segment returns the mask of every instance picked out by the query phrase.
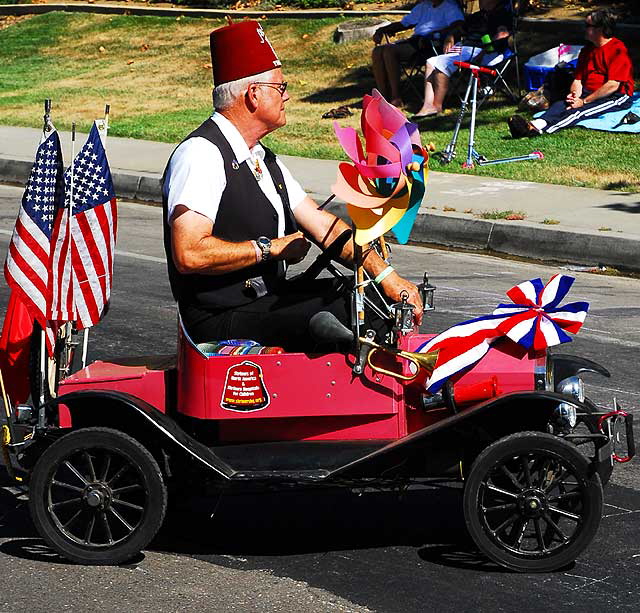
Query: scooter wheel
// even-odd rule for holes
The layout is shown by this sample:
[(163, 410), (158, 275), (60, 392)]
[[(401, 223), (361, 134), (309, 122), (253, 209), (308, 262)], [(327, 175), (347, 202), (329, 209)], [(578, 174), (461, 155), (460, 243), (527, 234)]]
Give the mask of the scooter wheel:
[(535, 432), (521, 432), (499, 439), (484, 450), (476, 459), (471, 469), (464, 493), (464, 511), (467, 528), (478, 548), (494, 562), (520, 572), (549, 572), (563, 567), (574, 561), (591, 542), (598, 528), (602, 514), (603, 498), (602, 486), (598, 474), (590, 470), (589, 462), (572, 444), (550, 434)]
[(32, 519), (39, 533), (49, 546), (72, 562), (90, 565), (114, 565), (130, 559), (148, 545), (162, 524), (167, 507), (167, 492), (160, 469), (152, 454), (135, 439), (119, 431), (106, 428), (91, 427), (78, 430), (62, 437), (44, 451), (34, 466), (30, 482), (29, 503)]

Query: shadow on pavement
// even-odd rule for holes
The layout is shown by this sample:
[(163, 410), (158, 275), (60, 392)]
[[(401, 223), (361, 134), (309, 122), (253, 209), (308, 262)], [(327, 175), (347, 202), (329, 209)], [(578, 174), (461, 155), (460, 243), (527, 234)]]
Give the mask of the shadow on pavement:
[[(247, 494), (225, 494), (217, 501), (203, 499), (198, 504), (181, 497), (179, 507), (172, 510), (154, 544), (154, 548), (191, 555), (241, 555), (274, 556), (296, 555), (341, 550), (353, 550), (403, 545), (413, 547), (443, 545), (465, 557), (473, 556), (474, 546), (467, 534), (462, 513), (461, 489), (445, 486), (430, 487), (415, 486), (402, 493), (369, 491), (358, 494), (347, 490), (293, 491)], [(440, 563), (435, 555), (430, 561)]]
[[(467, 534), (462, 513), (461, 490), (455, 486), (439, 485), (433, 486), (414, 486), (402, 492), (367, 489), (355, 491), (345, 489), (240, 493), (208, 497), (192, 493), (188, 495), (174, 495), (163, 527), (150, 547), (155, 550), (185, 555), (204, 556), (214, 555), (283, 556), (398, 546), (421, 547), (417, 554), (424, 560), (446, 566), (456, 566), (490, 572), (499, 570), (478, 553)], [(48, 547), (38, 535), (30, 519), (27, 503), (2, 487), (0, 493), (0, 538), (9, 539), (0, 545), (0, 554), (40, 562), (70, 564)], [(145, 557), (141, 555), (126, 565), (136, 565)]]

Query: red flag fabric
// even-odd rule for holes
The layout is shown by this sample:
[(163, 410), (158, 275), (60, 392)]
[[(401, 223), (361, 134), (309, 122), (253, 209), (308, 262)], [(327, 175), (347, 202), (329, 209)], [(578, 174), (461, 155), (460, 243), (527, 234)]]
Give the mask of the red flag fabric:
[(62, 200), (63, 188), (63, 175), (62, 156), (59, 138), (57, 133), (54, 129), (48, 136), (44, 136), (37, 150), (35, 160), (23, 196), (21, 206), (10, 244), (4, 271), (7, 282), (13, 291), (19, 293), (24, 306), (46, 332), (46, 344), (49, 355), (53, 354), (55, 332), (49, 321), (48, 308), (51, 298), (49, 275), (51, 260), (51, 240), (54, 218)]
[(6, 390), (12, 404), (24, 403), (27, 399), (30, 391), (29, 378), (29, 359), (31, 338), (34, 320), (17, 292), (12, 291), (6, 313), (0, 338), (0, 366)]

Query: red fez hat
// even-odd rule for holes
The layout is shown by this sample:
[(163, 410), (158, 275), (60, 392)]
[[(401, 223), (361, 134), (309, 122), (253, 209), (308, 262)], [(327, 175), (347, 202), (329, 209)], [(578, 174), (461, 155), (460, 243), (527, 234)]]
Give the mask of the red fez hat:
[(259, 22), (252, 20), (245, 20), (222, 27), (211, 32), (210, 37), (210, 44), (214, 84), (217, 85), (251, 76), (280, 67), (281, 63), (265, 34)]

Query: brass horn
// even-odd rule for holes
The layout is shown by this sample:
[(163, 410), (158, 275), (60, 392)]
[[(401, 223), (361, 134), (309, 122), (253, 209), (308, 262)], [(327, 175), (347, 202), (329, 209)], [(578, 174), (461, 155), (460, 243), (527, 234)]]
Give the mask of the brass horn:
[[(424, 353), (410, 352), (383, 346), (367, 338), (359, 337), (361, 343), (372, 347), (367, 356), (367, 362), (373, 371), (394, 377), (399, 380), (410, 381), (414, 380), (418, 375), (421, 368), (431, 375), (435, 367), (438, 355), (438, 351)], [(372, 356), (377, 351), (383, 351), (403, 358), (414, 364), (416, 369), (415, 373), (409, 376), (384, 369), (377, 366), (372, 362)]]

